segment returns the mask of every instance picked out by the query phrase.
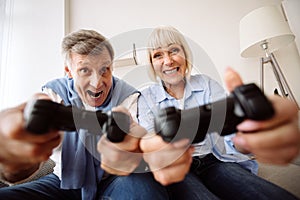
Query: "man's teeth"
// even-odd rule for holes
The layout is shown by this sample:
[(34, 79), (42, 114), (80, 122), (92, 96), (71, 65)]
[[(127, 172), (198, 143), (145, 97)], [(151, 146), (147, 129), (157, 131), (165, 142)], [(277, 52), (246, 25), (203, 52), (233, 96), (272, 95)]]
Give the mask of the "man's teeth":
[(101, 92), (97, 92), (99, 93), (95, 93), (94, 96), (95, 98), (96, 96), (96, 98), (100, 96)]
[(95, 93), (91, 91), (88, 91), (88, 93), (91, 97), (96, 98), (100, 96), (102, 92)]
[(177, 72), (177, 68), (172, 69), (174, 70), (168, 70), (164, 71), (165, 74), (169, 74)]

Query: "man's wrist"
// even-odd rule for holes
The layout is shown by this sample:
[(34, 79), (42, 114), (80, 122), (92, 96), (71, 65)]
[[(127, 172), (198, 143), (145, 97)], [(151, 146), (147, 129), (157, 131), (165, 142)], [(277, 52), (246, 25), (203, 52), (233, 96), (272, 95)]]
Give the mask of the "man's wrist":
[(36, 163), (38, 164), (33, 164), (29, 166), (24, 168), (24, 167), (20, 169), (15, 169), (13, 170), (7, 167), (5, 167), (1, 166), (1, 178), (6, 181), (9, 182), (13, 183), (25, 179), (30, 176), (36, 171), (39, 169), (40, 163)]

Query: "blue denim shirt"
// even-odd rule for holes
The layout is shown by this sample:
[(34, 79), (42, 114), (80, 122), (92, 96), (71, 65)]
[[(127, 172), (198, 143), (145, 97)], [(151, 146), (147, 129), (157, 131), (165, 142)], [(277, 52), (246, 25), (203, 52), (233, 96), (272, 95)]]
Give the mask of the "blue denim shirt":
[[(154, 117), (158, 109), (174, 106), (181, 109), (188, 109), (212, 102), (219, 100), (226, 97), (226, 92), (218, 82), (205, 75), (198, 75), (194, 75), (187, 79), (183, 98), (182, 100), (178, 100), (168, 94), (164, 89), (161, 83), (154, 84), (141, 91), (141, 95), (138, 102), (138, 116), (139, 124), (147, 129), (148, 132), (154, 132)], [(195, 148), (195, 152), (193, 156), (201, 156), (211, 153), (218, 159), (225, 162), (237, 162), (247, 169), (256, 174), (258, 169), (257, 161), (251, 160), (250, 156), (239, 153), (234, 147), (231, 139), (234, 135), (234, 134), (222, 137), (217, 133), (210, 133), (212, 134), (207, 134), (205, 140), (198, 144), (194, 144)], [(212, 120), (211, 120), (211, 123), (222, 123)]]
[[(61, 175), (62, 175), (60, 188), (65, 189), (81, 189), (82, 199), (87, 200), (95, 199), (97, 192), (97, 186), (101, 180), (104, 172), (104, 170), (100, 168), (100, 155), (96, 148), (97, 148), (97, 143), (100, 138), (100, 135), (91, 134), (82, 128), (77, 131), (74, 131), (64, 135), (62, 150), (62, 170)], [(78, 94), (74, 86), (74, 80), (66, 76), (64, 77), (53, 80), (47, 83), (43, 88), (49, 88), (62, 98), (64, 105), (68, 106), (71, 105), (83, 109), (84, 107), (83, 103)], [(137, 90), (123, 81), (113, 76), (113, 85), (107, 98), (103, 104), (99, 107), (95, 107), (95, 110), (101, 110), (105, 112), (111, 110), (111, 108), (121, 104), (130, 95), (138, 92)]]

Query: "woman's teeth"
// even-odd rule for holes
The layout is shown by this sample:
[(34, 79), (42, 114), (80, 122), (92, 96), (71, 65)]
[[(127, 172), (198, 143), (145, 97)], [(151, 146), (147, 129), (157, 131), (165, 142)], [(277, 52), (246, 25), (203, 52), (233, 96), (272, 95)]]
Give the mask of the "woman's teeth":
[(165, 74), (169, 74), (176, 73), (178, 70), (178, 68), (173, 68), (175, 69), (169, 70), (164, 71)]

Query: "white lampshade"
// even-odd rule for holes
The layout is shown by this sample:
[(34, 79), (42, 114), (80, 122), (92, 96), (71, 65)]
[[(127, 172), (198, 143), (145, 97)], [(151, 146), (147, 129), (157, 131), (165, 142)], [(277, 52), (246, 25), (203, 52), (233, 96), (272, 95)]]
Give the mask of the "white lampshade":
[(251, 12), (242, 18), (240, 22), (240, 53), (242, 57), (261, 57), (265, 55), (264, 51), (260, 45), (265, 42), (268, 42), (268, 51), (273, 52), (277, 50), (282, 47), (287, 45), (294, 40), (295, 36), (291, 31), (287, 22), (277, 6), (265, 6), (257, 9)]

